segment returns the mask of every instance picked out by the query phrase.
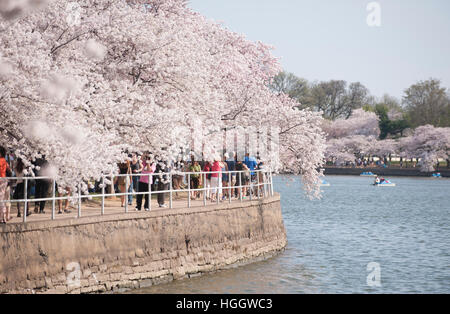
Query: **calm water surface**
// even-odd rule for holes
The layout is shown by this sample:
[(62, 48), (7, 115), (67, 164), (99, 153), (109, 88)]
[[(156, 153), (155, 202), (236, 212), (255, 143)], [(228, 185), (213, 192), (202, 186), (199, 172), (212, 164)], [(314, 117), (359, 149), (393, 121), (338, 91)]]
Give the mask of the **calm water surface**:
[[(371, 187), (372, 178), (331, 176), (325, 179), (332, 185), (324, 188), (323, 200), (310, 201), (302, 196), (300, 178), (292, 176), (280, 176), (275, 179), (275, 190), (281, 193), (283, 215), (289, 243), (285, 252), (269, 260), (205, 276), (134, 291), (134, 293), (288, 293), (450, 293), (450, 179), (389, 178), (398, 185), (392, 188)], [(367, 266), (371, 261), (381, 265), (381, 287), (367, 287)]]

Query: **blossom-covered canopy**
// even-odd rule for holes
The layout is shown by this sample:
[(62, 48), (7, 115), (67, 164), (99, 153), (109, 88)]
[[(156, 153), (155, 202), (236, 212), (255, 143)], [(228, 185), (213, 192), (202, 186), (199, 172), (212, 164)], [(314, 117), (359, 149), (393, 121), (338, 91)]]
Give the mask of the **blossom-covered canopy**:
[(190, 143), (192, 135), (200, 130), (207, 144), (209, 135), (240, 126), (276, 129), (279, 142), (279, 158), (270, 158), (272, 168), (302, 172), (305, 190), (318, 197), (319, 169), (324, 157), (324, 138), (322, 134), (320, 113), (296, 110), (299, 105), (285, 95), (274, 95), (267, 86), (272, 77), (280, 71), (279, 63), (271, 54), (271, 48), (265, 44), (251, 42), (194, 12), (181, 0), (82, 0), (71, 2), (59, 0), (21, 1), (4, 0), (0, 4), (0, 108), (2, 119), (0, 145), (6, 146), (23, 159), (32, 172), (32, 160), (44, 154), (51, 166), (50, 172), (63, 185), (75, 186), (80, 180), (99, 177), (102, 173), (114, 171), (116, 162), (124, 159), (124, 152), (149, 150), (168, 159), (176, 159), (180, 148)]

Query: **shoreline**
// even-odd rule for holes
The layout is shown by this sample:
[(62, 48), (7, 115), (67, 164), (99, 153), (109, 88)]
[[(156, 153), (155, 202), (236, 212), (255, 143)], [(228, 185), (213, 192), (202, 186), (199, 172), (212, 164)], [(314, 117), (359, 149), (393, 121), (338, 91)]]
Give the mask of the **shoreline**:
[(435, 173), (440, 172), (443, 178), (450, 178), (450, 169), (436, 171), (434, 172), (421, 172), (420, 169), (402, 168), (348, 168), (328, 167), (324, 167), (324, 175), (338, 175), (359, 176), (364, 172), (371, 172), (380, 176), (409, 177), (413, 177), (432, 178), (432, 174)]

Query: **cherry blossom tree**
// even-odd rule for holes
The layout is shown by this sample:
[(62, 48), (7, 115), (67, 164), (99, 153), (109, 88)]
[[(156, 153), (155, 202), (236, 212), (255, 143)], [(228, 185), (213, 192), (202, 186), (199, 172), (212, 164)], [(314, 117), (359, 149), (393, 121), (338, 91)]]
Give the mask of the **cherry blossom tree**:
[(339, 165), (349, 162), (354, 162), (357, 157), (361, 157), (370, 154), (373, 150), (373, 146), (380, 133), (378, 125), (378, 118), (376, 114), (372, 112), (367, 112), (362, 109), (358, 109), (353, 111), (352, 115), (347, 119), (342, 118), (334, 121), (325, 120), (322, 127), (327, 136), (327, 141), (326, 158), (333, 161)]
[(396, 140), (390, 139), (386, 139), (384, 140), (376, 140), (372, 142), (371, 148), (369, 151), (370, 155), (380, 157), (378, 158), (383, 158), (389, 156), (391, 156), (398, 153), (398, 141)]
[(415, 158), (419, 158), (420, 162), (421, 170), (425, 172), (430, 172), (435, 171), (435, 167), (438, 163), (440, 158), (446, 160), (450, 159), (450, 128), (437, 128), (430, 125), (425, 125), (417, 128), (412, 136), (400, 139), (399, 144), (399, 150), (402, 157), (410, 159)]
[(19, 6), (9, 0), (0, 2), (0, 37), (2, 44), (0, 51), (0, 109), (2, 116), (0, 144), (6, 146), (25, 161), (32, 173), (32, 160), (44, 154), (51, 166), (53, 174), (62, 185), (75, 186), (80, 179), (96, 178), (115, 169), (115, 164), (126, 157), (125, 152), (149, 150), (170, 160), (177, 159), (181, 148), (191, 141), (192, 131), (200, 126), (206, 144), (209, 137), (220, 136), (225, 129), (241, 126), (262, 128), (276, 125), (279, 129), (280, 164), (271, 165), (275, 169), (289, 168), (296, 172), (302, 172), (305, 189), (310, 195), (318, 196), (319, 168), (323, 160), (324, 138), (320, 127), (322, 120), (318, 113), (294, 109), (299, 105), (285, 95), (274, 94), (268, 87), (271, 80), (280, 70), (279, 62), (272, 56), (270, 47), (261, 43), (253, 43), (194, 12), (181, 0), (136, 0), (132, 1), (104, 0), (79, 0), (75, 4), (60, 0), (40, 1), (36, 8), (33, 1), (21, 1)]
[(341, 138), (350, 136), (359, 135), (378, 137), (380, 134), (380, 130), (378, 124), (378, 118), (376, 114), (372, 112), (368, 112), (362, 109), (358, 109), (353, 111), (352, 115), (347, 119), (343, 118), (332, 121), (328, 120), (325, 120), (323, 128), (327, 134), (327, 138), (331, 139), (334, 138)]
[(330, 161), (331, 161), (338, 166), (341, 166), (348, 162), (354, 162), (355, 158), (355, 156), (353, 152), (349, 152), (348, 149), (343, 141), (339, 139), (332, 139), (327, 141), (327, 147), (325, 153), (326, 159)]
[(371, 136), (355, 135), (346, 137), (337, 139), (332, 139), (327, 141), (327, 145), (326, 156), (328, 160), (333, 160), (339, 165), (340, 165), (346, 162), (354, 162), (356, 158), (361, 157), (368, 156), (373, 150), (373, 146), (377, 139)]
[(449, 160), (449, 141), (450, 128), (436, 128), (430, 125), (418, 127), (412, 136), (401, 138), (397, 140), (389, 139), (381, 140), (377, 140), (380, 132), (376, 115), (362, 110), (356, 110), (351, 118), (347, 119), (339, 119), (332, 122), (326, 121), (323, 128), (327, 135), (327, 148), (325, 153), (327, 160), (331, 160), (340, 165), (345, 163), (354, 161), (356, 157), (371, 156), (382, 158), (393, 155), (397, 155), (409, 159), (417, 158), (420, 161), (421, 171), (434, 171), (439, 159)]

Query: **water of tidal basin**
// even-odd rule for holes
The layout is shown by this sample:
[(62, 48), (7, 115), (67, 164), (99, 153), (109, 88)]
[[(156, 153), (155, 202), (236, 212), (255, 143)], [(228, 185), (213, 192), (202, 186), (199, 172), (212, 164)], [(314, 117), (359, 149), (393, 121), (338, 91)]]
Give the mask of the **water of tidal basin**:
[[(323, 199), (310, 201), (300, 195), (300, 177), (288, 176), (275, 177), (275, 190), (281, 193), (283, 215), (289, 243), (285, 252), (269, 260), (204, 276), (134, 291), (132, 293), (245, 293), (259, 294), (266, 293), (450, 293), (450, 179), (389, 178), (398, 186), (385, 188), (369, 186), (373, 178), (330, 176), (325, 179), (332, 185), (324, 188)], [(381, 268), (381, 287), (367, 287), (367, 265), (371, 262), (379, 263)]]

